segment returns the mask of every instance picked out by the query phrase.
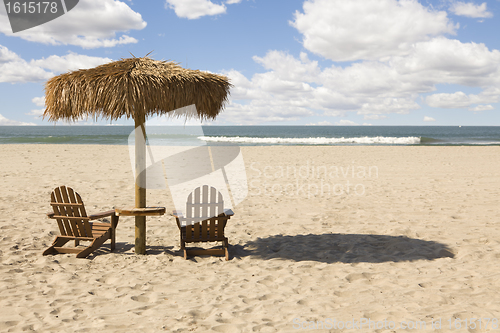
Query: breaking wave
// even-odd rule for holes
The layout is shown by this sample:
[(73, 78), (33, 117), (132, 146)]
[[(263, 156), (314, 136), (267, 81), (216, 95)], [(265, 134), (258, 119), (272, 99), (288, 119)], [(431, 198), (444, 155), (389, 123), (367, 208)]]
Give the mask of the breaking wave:
[(400, 145), (411, 145), (420, 144), (420, 137), (385, 137), (381, 136), (373, 137), (355, 137), (347, 138), (343, 137), (339, 138), (315, 137), (301, 138), (262, 137), (241, 137), (237, 136), (233, 137), (221, 136), (200, 136), (198, 139), (209, 142), (226, 142), (233, 143), (256, 144), (281, 144), (304, 145), (325, 145), (348, 144), (377, 144)]

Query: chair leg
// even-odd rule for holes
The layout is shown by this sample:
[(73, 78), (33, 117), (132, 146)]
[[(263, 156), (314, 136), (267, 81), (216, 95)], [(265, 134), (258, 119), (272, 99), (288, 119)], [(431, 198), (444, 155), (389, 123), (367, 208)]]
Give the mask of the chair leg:
[(111, 222), (112, 226), (111, 231), (111, 246), (110, 244), (111, 251), (114, 251), (115, 247), (116, 239), (116, 228), (118, 223), (119, 217), (120, 216), (112, 215), (111, 218)]
[(225, 260), (228, 261), (229, 261), (229, 254), (228, 249), (229, 245), (228, 242), (228, 238), (225, 238), (223, 242), (224, 246), (223, 244), (225, 255)]
[(110, 238), (111, 234), (111, 230), (107, 232), (100, 237), (93, 240), (91, 244), (86, 248), (80, 252), (75, 256), (78, 258), (85, 258), (90, 254), (101, 246), (104, 242)]
[(185, 246), (185, 242), (182, 238), (182, 231), (181, 233), (181, 237), (180, 244), (181, 242), (180, 247), (182, 251), (183, 249), (184, 255), (184, 259), (186, 259), (187, 261), (188, 257), (187, 250)]

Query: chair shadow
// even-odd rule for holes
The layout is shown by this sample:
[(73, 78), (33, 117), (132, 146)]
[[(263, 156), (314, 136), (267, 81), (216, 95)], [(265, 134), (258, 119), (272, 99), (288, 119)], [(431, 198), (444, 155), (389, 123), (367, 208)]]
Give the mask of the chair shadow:
[(258, 239), (242, 245), (234, 245), (229, 247), (231, 257), (240, 258), (250, 256), (267, 260), (275, 258), (299, 261), (315, 261), (327, 263), (359, 263), (363, 262), (369, 263), (395, 262), (421, 260), (433, 260), (441, 258), (454, 258), (453, 250), (446, 245), (438, 242), (409, 238), (405, 236), (397, 236), (362, 234), (309, 234), (291, 236), (277, 235)]
[(183, 251), (180, 250), (179, 246), (148, 246), (147, 244), (146, 249), (146, 253), (149, 255), (156, 255), (165, 254), (173, 256), (183, 257)]
[[(111, 251), (110, 244), (106, 243), (98, 249), (93, 252), (88, 258), (92, 259), (94, 256), (108, 254), (110, 253), (130, 255), (135, 254), (134, 251), (135, 245), (130, 243), (122, 242), (116, 242), (114, 251)], [(158, 246), (146, 245), (146, 254), (153, 255), (165, 254), (169, 254), (173, 256), (183, 256), (183, 253), (178, 246)]]

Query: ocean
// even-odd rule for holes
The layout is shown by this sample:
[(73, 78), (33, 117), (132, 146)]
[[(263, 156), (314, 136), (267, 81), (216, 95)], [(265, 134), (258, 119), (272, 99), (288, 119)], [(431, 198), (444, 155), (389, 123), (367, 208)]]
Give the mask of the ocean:
[[(214, 145), (222, 145), (229, 144), (243, 146), (290, 145), (431, 145), (500, 145), (500, 126), (341, 126), (161, 126), (148, 126), (146, 130), (150, 145), (176, 145), (197, 146), (205, 144)], [(0, 126), (0, 144), (88, 144), (111, 145), (129, 145), (129, 136), (134, 128), (130, 126)]]

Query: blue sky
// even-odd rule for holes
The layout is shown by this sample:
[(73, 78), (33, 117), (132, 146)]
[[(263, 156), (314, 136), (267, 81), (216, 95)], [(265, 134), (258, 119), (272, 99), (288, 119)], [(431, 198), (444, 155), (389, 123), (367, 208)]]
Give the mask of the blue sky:
[[(0, 125), (50, 125), (48, 121), (41, 118), (44, 108), (44, 83), (53, 76), (72, 70), (87, 68), (134, 55), (143, 56), (152, 51), (150, 57), (160, 60), (173, 60), (188, 68), (204, 70), (227, 75), (234, 86), (229, 103), (213, 125), (500, 125), (500, 19), (500, 1), (414, 0), (274, 0), (172, 0), (152, 1), (80, 0), (77, 6), (65, 15), (43, 25), (13, 34), (4, 7), (0, 3)], [(117, 124), (133, 124), (130, 120), (122, 119)], [(90, 120), (84, 120), (79, 124), (95, 124)]]

